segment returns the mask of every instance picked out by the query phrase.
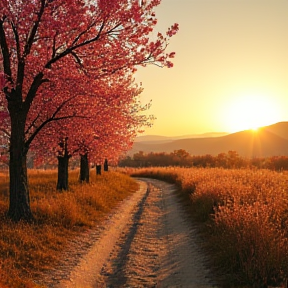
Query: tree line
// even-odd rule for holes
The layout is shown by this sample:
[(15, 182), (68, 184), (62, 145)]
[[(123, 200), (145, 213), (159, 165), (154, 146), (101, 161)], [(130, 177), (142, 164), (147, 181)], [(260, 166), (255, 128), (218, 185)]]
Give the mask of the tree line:
[(170, 166), (193, 167), (219, 167), (227, 169), (238, 168), (251, 168), (268, 169), (277, 171), (288, 170), (288, 156), (259, 157), (249, 158), (242, 157), (235, 151), (229, 151), (226, 153), (221, 153), (215, 156), (209, 154), (203, 155), (192, 155), (183, 149), (179, 149), (169, 153), (162, 152), (158, 153), (151, 152), (147, 153), (140, 151), (132, 156), (128, 156), (124, 157), (120, 160), (118, 165), (121, 167), (166, 167)]
[[(178, 30), (178, 25), (174, 24), (164, 33), (157, 33), (152, 37), (157, 21), (155, 9), (162, 1), (98, 0), (36, 0), (32, 1), (18, 0), (0, 0), (0, 154), (8, 160), (10, 184), (9, 189), (9, 206), (8, 217), (14, 221), (34, 219), (30, 207), (28, 178), (27, 173), (27, 152), (33, 153), (39, 162), (51, 157), (58, 161), (59, 181), (57, 185), (59, 190), (67, 189), (68, 163), (70, 158), (77, 155), (83, 158), (81, 162), (87, 168), (87, 163), (103, 163), (104, 159), (114, 160), (131, 147), (132, 140), (140, 130), (147, 125), (151, 125), (152, 117), (139, 113), (147, 110), (150, 104), (142, 105), (139, 99), (143, 87), (134, 81), (134, 75), (139, 66), (155, 65), (168, 68), (173, 66), (171, 59), (176, 53), (166, 53), (169, 40)], [(83, 181), (89, 181), (83, 172)]]

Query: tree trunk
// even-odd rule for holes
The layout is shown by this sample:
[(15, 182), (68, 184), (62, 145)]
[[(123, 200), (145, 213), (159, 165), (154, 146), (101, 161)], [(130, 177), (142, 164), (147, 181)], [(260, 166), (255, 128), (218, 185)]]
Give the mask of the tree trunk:
[(104, 164), (104, 171), (106, 171), (107, 173), (108, 169), (108, 161), (109, 160), (105, 159)]
[(83, 154), (85, 155), (80, 155), (80, 173), (79, 180), (80, 182), (84, 182), (89, 183), (89, 166), (88, 157), (88, 153)]
[(10, 110), (11, 124), (10, 151), (9, 173), (10, 179), (10, 198), (8, 216), (11, 219), (16, 222), (22, 220), (29, 221), (33, 220), (33, 216), (30, 207), (30, 200), (28, 183), (27, 172), (27, 164), (26, 164), (28, 148), (25, 144), (25, 125), (26, 117), (24, 112), (19, 110), (15, 113), (16, 109)]
[(96, 164), (96, 175), (101, 175), (101, 164)]
[(58, 175), (57, 186), (57, 190), (68, 190), (68, 172), (69, 158), (71, 158), (67, 155), (62, 155), (64, 156), (58, 156)]
[(66, 138), (61, 141), (60, 140), (59, 146), (61, 147), (61, 151), (59, 151), (58, 162), (58, 175), (57, 186), (57, 190), (68, 190), (68, 169), (70, 156), (68, 152), (68, 145), (67, 140), (68, 142), (68, 137), (66, 137)]

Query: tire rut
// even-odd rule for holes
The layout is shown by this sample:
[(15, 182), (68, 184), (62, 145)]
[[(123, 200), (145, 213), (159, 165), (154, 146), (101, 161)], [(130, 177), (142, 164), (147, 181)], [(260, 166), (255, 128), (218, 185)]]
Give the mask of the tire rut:
[(191, 224), (191, 220), (187, 218), (182, 205), (178, 200), (175, 194), (176, 187), (161, 181), (149, 179), (140, 179), (148, 183), (148, 190), (147, 194), (134, 218), (134, 222), (128, 224), (130, 231), (124, 231), (121, 238), (116, 244), (108, 262), (103, 269), (102, 272), (105, 277), (106, 287), (112, 288), (121, 287), (172, 287), (207, 288), (216, 287), (216, 283), (212, 282), (208, 277), (212, 275), (205, 265), (205, 257), (198, 244), (200, 240), (195, 229)]
[(128, 223), (129, 229), (129, 233), (123, 233), (123, 237), (118, 242), (111, 256), (109, 263), (103, 270), (103, 272), (106, 276), (106, 283), (107, 287), (156, 287), (159, 280), (159, 274), (162, 256), (165, 252), (166, 247), (165, 242), (159, 234), (159, 228), (161, 225), (159, 215), (162, 209), (158, 206), (161, 205), (161, 199), (155, 199), (155, 187), (149, 184), (148, 187), (146, 197), (144, 197), (138, 210), (133, 218), (133, 223)]

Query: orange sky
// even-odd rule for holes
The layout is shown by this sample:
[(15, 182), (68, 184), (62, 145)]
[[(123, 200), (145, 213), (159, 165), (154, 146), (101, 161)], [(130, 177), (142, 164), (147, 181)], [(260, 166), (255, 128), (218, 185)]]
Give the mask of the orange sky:
[(158, 19), (158, 30), (163, 32), (171, 25), (176, 22), (180, 24), (180, 32), (171, 39), (168, 51), (175, 51), (174, 68), (170, 69), (163, 69), (152, 66), (138, 69), (136, 81), (142, 82), (144, 89), (142, 96), (143, 103), (147, 102), (152, 99), (150, 114), (154, 114), (157, 118), (152, 129), (147, 129), (145, 134), (152, 134), (172, 136), (210, 132), (233, 132), (271, 124), (282, 121), (288, 121), (288, 0), (162, 0), (156, 12)]

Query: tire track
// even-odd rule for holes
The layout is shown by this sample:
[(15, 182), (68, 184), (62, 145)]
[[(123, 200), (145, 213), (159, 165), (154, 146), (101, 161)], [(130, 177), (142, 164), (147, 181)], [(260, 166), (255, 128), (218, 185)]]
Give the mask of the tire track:
[(217, 287), (209, 278), (211, 275), (210, 271), (205, 267), (205, 258), (201, 250), (198, 245), (199, 244), (196, 231), (191, 224), (191, 220), (187, 219), (181, 203), (178, 200), (175, 194), (175, 186), (160, 181), (149, 179), (140, 179), (148, 183), (149, 191), (146, 198), (138, 212), (134, 222), (130, 224), (130, 233), (123, 233), (122, 237), (117, 243), (107, 265), (104, 268), (102, 272), (105, 277), (106, 287), (112, 288), (121, 287), (173, 287), (206, 288)]
[(158, 206), (161, 205), (161, 199), (155, 199), (155, 187), (149, 184), (148, 183), (147, 195), (143, 200), (134, 218), (134, 222), (129, 224), (131, 230), (126, 234), (125, 232), (122, 238), (118, 242), (110, 259), (110, 265), (107, 265), (103, 271), (106, 276), (106, 287), (156, 287), (158, 280), (162, 256), (161, 254), (166, 253), (165, 251), (167, 246), (158, 234), (161, 223), (159, 216), (161, 213), (161, 208)]

